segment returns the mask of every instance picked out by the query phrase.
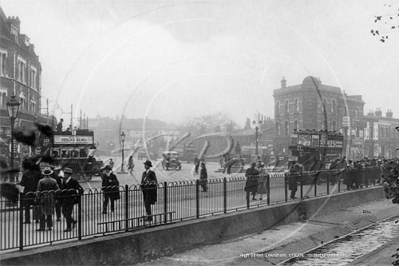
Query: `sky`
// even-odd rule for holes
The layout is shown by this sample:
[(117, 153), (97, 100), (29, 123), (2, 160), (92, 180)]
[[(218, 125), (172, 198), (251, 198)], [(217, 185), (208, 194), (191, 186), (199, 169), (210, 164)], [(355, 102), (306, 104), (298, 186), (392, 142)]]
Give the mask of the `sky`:
[[(166, 1), (52, 0), (0, 0), (0, 5), (7, 16), (18, 16), (21, 21), (21, 33), (27, 35), (33, 44), (42, 66), (42, 95), (50, 101), (50, 110), (59, 118), (70, 119), (68, 113), (72, 105), (75, 119), (79, 116), (80, 111), (89, 116), (140, 118), (158, 119), (171, 123), (179, 123), (187, 117), (213, 114), (218, 112), (227, 113), (239, 126), (244, 126), (246, 118), (252, 118), (258, 112), (265, 116), (274, 117), (274, 105), (273, 90), (280, 88), (280, 80), (285, 77), (288, 86), (300, 84), (306, 76), (319, 77), (323, 84), (339, 87), (349, 95), (362, 95), (365, 102), (365, 112), (379, 108), (384, 112), (391, 108), (395, 117), (399, 117), (399, 106), (396, 102), (396, 92), (399, 88), (399, 33), (380, 22), (375, 23), (375, 16), (398, 14), (399, 4), (392, 1), (355, 0), (317, 1), (295, 0), (235, 1)], [(390, 36), (384, 43), (370, 33), (371, 28)], [(399, 17), (394, 17), (392, 21), (399, 25)]]

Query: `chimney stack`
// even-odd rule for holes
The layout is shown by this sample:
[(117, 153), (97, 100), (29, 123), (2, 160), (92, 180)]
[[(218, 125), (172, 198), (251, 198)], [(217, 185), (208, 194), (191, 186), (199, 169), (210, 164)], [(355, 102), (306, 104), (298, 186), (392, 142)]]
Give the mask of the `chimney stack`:
[(388, 118), (392, 118), (393, 116), (393, 111), (392, 113), (391, 109), (388, 109), (386, 113), (386, 117)]
[(286, 81), (284, 76), (283, 75), (281, 82), (281, 87), (282, 89), (286, 88)]
[(374, 114), (373, 110), (369, 110), (369, 113), (368, 111), (367, 116), (374, 116)]
[(380, 117), (382, 117), (382, 112), (380, 108), (376, 108), (378, 109), (375, 111), (375, 116)]

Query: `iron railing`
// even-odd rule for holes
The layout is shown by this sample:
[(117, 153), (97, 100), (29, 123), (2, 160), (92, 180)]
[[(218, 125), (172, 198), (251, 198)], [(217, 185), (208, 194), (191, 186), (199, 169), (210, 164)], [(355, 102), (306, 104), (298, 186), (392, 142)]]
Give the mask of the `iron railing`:
[[(36, 246), (69, 240), (79, 240), (89, 237), (124, 231), (138, 230), (145, 227), (190, 219), (196, 219), (204, 217), (285, 202), (289, 202), (289, 178), (296, 178), (298, 185), (297, 197), (303, 199), (344, 192), (350, 188), (359, 189), (380, 184), (381, 172), (380, 168), (368, 168), (359, 170), (331, 171), (319, 171), (279, 175), (270, 174), (267, 178), (267, 193), (260, 201), (259, 196), (255, 202), (245, 194), (244, 189), (247, 179), (243, 177), (230, 177), (219, 179), (211, 179), (204, 183), (196, 181), (165, 182), (157, 185), (157, 203), (151, 206), (154, 220), (150, 225), (143, 220), (146, 215), (140, 186), (119, 186), (119, 199), (114, 202), (114, 210), (111, 212), (111, 202), (108, 203), (107, 213), (103, 213), (104, 192), (101, 188), (85, 190), (79, 201), (74, 207), (72, 215), (77, 222), (74, 228), (69, 232), (63, 232), (66, 228), (66, 221), (62, 216), (60, 221), (56, 221), (56, 214), (54, 213), (52, 230), (36, 231), (39, 227), (39, 223), (34, 222), (40, 217), (34, 217), (41, 205), (33, 205), (28, 208), (31, 218), (31, 224), (24, 224), (26, 202), (30, 199), (20, 197), (19, 201), (15, 203), (10, 202), (2, 198), (0, 202), (0, 229), (1, 237), (0, 250), (23, 249), (30, 246)], [(57, 199), (58, 192), (53, 192), (53, 196)], [(37, 193), (32, 199), (40, 197)], [(202, 192), (205, 184), (206, 191)]]

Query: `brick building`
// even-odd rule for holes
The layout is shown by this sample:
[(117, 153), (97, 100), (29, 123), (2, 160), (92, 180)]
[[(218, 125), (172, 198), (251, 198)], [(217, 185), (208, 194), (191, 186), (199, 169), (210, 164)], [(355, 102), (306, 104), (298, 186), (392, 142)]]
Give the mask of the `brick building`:
[[(310, 76), (305, 78), (300, 85), (287, 86), (287, 82), (283, 76), (281, 82), (281, 87), (273, 92), (275, 103), (275, 137), (274, 142), (277, 153), (288, 153), (288, 148), (290, 141), (290, 136), (294, 129), (307, 129), (314, 130), (326, 129), (330, 131), (342, 132), (346, 136), (352, 133), (353, 139), (363, 139), (363, 131), (364, 127), (363, 114), (363, 109), (365, 103), (360, 95), (348, 95), (338, 87), (331, 86), (322, 84), (321, 80)], [(344, 141), (345, 153), (347, 152), (347, 143)]]
[[(21, 127), (30, 128), (35, 120), (44, 123), (47, 121), (40, 115), (41, 103), (40, 105), (41, 85), (41, 74), (42, 68), (39, 59), (34, 50), (34, 46), (30, 41), (28, 36), (20, 32), (20, 21), (18, 17), (7, 17), (0, 6), (0, 28), (1, 32), (0, 36), (1, 40), (0, 43), (0, 137), (8, 143), (11, 135), (11, 129), (9, 117), (7, 110), (6, 103), (10, 99), (11, 95), (15, 95), (20, 104), (18, 116), (15, 122), (15, 127)], [(25, 148), (18, 145), (18, 151), (22, 153), (21, 149)], [(6, 152), (6, 148), (3, 152)]]

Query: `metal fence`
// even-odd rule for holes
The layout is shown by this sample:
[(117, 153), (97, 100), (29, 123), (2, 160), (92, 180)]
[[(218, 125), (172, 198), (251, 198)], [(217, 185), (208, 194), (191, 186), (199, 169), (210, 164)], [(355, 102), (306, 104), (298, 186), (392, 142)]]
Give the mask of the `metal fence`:
[[(61, 214), (61, 221), (56, 221), (56, 211), (52, 218), (53, 222), (52, 230), (38, 231), (39, 226), (37, 213), (40, 206), (34, 205), (26, 209), (26, 199), (21, 199), (15, 204), (4, 199), (0, 200), (0, 229), (1, 237), (0, 250), (22, 249), (29, 246), (36, 246), (71, 240), (80, 240), (84, 238), (104, 235), (116, 232), (138, 230), (147, 227), (190, 219), (197, 219), (203, 217), (270, 205), (290, 201), (289, 183), (292, 178), (296, 179), (298, 189), (296, 196), (302, 199), (343, 192), (349, 189), (359, 189), (370, 186), (374, 186), (380, 183), (381, 173), (380, 168), (368, 168), (357, 170), (333, 171), (320, 171), (280, 175), (270, 174), (267, 178), (267, 193), (262, 199), (252, 200), (244, 190), (248, 178), (242, 177), (229, 177), (220, 179), (208, 180), (206, 184), (199, 181), (167, 182), (159, 184), (157, 190), (157, 203), (151, 206), (154, 220), (150, 223), (143, 219), (146, 215), (143, 200), (142, 192), (139, 186), (119, 186), (119, 199), (114, 202), (114, 208), (111, 212), (111, 202), (108, 203), (107, 212), (103, 214), (105, 193), (101, 188), (85, 190), (79, 201), (74, 207), (72, 215), (76, 221), (75, 227), (69, 232), (64, 232), (67, 223)], [(24, 223), (27, 210), (32, 219), (30, 224)], [(57, 192), (52, 192), (56, 196)]]

